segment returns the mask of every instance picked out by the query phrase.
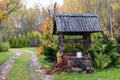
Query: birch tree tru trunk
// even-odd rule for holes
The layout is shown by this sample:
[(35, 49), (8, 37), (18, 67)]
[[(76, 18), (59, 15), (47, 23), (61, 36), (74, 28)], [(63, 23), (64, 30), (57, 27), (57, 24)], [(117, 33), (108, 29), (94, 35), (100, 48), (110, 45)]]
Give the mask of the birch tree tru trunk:
[(112, 22), (111, 11), (110, 4), (110, 0), (107, 0), (107, 4), (108, 14), (109, 25), (108, 26), (109, 37), (112, 38), (113, 38), (113, 34), (112, 27)]

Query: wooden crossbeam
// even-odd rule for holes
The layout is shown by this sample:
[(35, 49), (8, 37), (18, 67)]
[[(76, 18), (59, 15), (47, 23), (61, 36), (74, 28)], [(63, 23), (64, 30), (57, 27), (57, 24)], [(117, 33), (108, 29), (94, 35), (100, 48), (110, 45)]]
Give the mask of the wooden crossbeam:
[(64, 39), (63, 42), (68, 43), (80, 43), (87, 42), (87, 40), (79, 39)]

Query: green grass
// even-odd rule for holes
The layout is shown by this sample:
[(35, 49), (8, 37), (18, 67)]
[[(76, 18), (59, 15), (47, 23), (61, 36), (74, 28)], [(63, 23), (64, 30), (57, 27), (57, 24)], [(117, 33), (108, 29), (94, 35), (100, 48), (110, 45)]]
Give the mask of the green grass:
[(17, 60), (13, 63), (12, 68), (8, 74), (7, 76), (7, 80), (30, 80), (30, 76), (28, 67), (30, 56), (31, 54), (24, 53), (22, 54), (21, 55), (18, 59), (15, 59)]
[(52, 64), (52, 63), (46, 60), (45, 61), (45, 56), (43, 55), (36, 54), (39, 62), (40, 64), (40, 65), (44, 66), (42, 65), (47, 65), (51, 66)]
[(27, 47), (23, 48), (18, 48), (21, 49), (26, 50), (30, 50), (36, 53), (37, 53), (37, 52), (36, 48), (38, 47)]
[(120, 80), (120, 75), (119, 71), (120, 73), (120, 68), (117, 68), (113, 67), (108, 69), (102, 70), (97, 70), (95, 71), (91, 74), (80, 73), (74, 72), (71, 73), (63, 72), (59, 74), (55, 73), (54, 76), (56, 80)]
[(6, 61), (12, 56), (16, 54), (13, 52), (7, 51), (9, 52), (0, 52), (0, 65), (4, 63)]

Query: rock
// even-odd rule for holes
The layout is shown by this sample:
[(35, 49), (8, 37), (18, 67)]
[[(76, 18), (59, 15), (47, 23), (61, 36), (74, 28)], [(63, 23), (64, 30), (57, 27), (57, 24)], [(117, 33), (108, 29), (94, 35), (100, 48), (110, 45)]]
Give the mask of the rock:
[(77, 68), (73, 67), (72, 70), (73, 71), (78, 72), (82, 72), (82, 69), (81, 68)]

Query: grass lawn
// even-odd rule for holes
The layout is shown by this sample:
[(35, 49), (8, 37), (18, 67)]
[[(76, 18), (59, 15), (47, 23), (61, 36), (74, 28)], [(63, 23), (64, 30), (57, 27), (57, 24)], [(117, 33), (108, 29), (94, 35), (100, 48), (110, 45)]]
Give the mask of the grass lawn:
[(7, 80), (30, 80), (30, 76), (28, 67), (29, 61), (31, 54), (28, 54), (25, 53), (21, 54), (21, 56), (17, 59), (16, 59), (12, 66), (12, 68), (8, 74), (7, 76)]
[(26, 50), (30, 50), (36, 53), (37, 53), (37, 49), (36, 48), (38, 47), (27, 47), (23, 48), (18, 48), (21, 49)]
[(12, 56), (16, 54), (13, 52), (7, 51), (9, 52), (0, 52), (0, 65), (4, 63), (6, 61)]
[(56, 74), (55, 72), (54, 76), (56, 80), (120, 80), (120, 75), (119, 71), (120, 73), (120, 68), (117, 68), (113, 67), (115, 68), (111, 68), (104, 70), (97, 70), (95, 71), (91, 74), (80, 73), (74, 72), (71, 73), (63, 72), (59, 74)]

